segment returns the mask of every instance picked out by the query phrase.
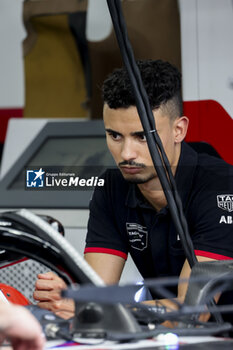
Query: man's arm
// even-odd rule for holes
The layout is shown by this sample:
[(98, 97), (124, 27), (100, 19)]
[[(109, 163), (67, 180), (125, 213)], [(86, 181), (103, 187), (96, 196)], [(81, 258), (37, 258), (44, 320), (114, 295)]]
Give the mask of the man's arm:
[[(183, 281), (181, 280), (185, 280), (189, 279), (191, 273), (191, 269), (187, 260), (185, 260), (185, 262), (181, 271), (179, 278), (180, 282), (178, 286), (178, 290), (177, 297), (175, 300), (180, 301), (178, 302), (183, 303), (184, 301), (188, 286), (188, 283), (181, 282)], [(167, 309), (167, 311), (177, 309), (177, 304), (171, 300), (169, 299), (160, 299), (159, 301), (151, 300), (144, 302), (146, 304), (165, 306)], [(197, 256), (198, 263), (199, 262), (211, 261), (215, 261), (217, 260), (206, 257), (201, 256)], [(208, 321), (209, 317), (209, 314), (202, 314), (200, 319), (203, 323), (204, 322)], [(171, 324), (168, 320), (162, 324), (168, 327), (173, 327), (172, 322)], [(215, 301), (217, 302), (220, 296), (216, 296)]]
[[(49, 272), (47, 273), (38, 275), (38, 279), (36, 283), (36, 288), (34, 294), (34, 298), (38, 301), (38, 305), (42, 308), (50, 310), (64, 318), (69, 318), (73, 316), (74, 312), (74, 304), (72, 300), (62, 299), (60, 296), (60, 290), (66, 288), (64, 281), (54, 273)], [(90, 265), (104, 281), (107, 284), (113, 284), (118, 283), (125, 264), (125, 260), (118, 256), (102, 253), (85, 253), (85, 259)], [(181, 304), (184, 300), (187, 291), (188, 283), (180, 283), (178, 287), (178, 293), (177, 298)], [(186, 260), (184, 264), (180, 275), (180, 279), (188, 279), (190, 276), (191, 270), (187, 260)], [(172, 309), (176, 308), (176, 304), (171, 300), (166, 299), (162, 299), (158, 301), (160, 304), (168, 309)], [(200, 256), (196, 256), (199, 262), (206, 261), (213, 261), (214, 259)], [(151, 300), (144, 303), (155, 305), (155, 300)], [(205, 314), (201, 321), (205, 321), (209, 318)]]
[(28, 349), (40, 350), (44, 349), (45, 342), (45, 338), (42, 332), (42, 330), (37, 320), (26, 309), (21, 306), (17, 306), (10, 303), (0, 302), (0, 346), (4, 339), (9, 339), (14, 350), (30, 350)]
[[(187, 260), (185, 260), (185, 262), (181, 271), (180, 276), (180, 280), (185, 279), (189, 279), (191, 273), (191, 269)], [(183, 302), (187, 291), (188, 285), (187, 283), (179, 283), (178, 288), (178, 299), (182, 302)], [(201, 256), (197, 256), (198, 263), (199, 262), (211, 261), (215, 261), (217, 260), (206, 257)]]
[[(61, 290), (66, 288), (66, 285), (62, 279), (52, 272), (47, 273), (38, 275), (38, 279), (36, 282), (35, 290), (33, 295), (34, 299), (38, 301), (38, 306), (44, 309), (47, 309), (54, 312), (58, 316), (68, 319), (74, 315), (74, 304), (72, 300), (64, 299), (61, 298), (60, 293)], [(96, 271), (106, 284), (111, 284), (118, 283), (125, 263), (125, 260), (121, 257), (109, 254), (99, 253), (86, 253), (85, 258), (92, 268)]]
[(118, 256), (109, 254), (101, 253), (86, 253), (85, 255), (85, 259), (96, 272), (103, 280), (106, 284), (115, 284), (119, 282), (122, 272), (124, 267), (125, 261), (124, 259)]

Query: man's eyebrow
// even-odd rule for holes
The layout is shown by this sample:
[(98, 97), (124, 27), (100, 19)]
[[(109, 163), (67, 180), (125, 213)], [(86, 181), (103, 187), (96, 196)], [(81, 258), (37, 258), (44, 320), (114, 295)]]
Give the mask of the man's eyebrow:
[(131, 133), (132, 136), (140, 136), (138, 137), (143, 136), (145, 135), (145, 132), (143, 131), (139, 131)]
[(109, 128), (105, 128), (105, 131), (109, 133), (112, 133), (122, 136), (122, 134), (116, 131)]
[[(132, 136), (138, 136), (136, 137), (144, 136), (145, 134), (145, 132), (143, 131), (136, 131), (129, 134)], [(117, 131), (113, 130), (109, 128), (105, 128), (106, 132), (112, 133), (122, 136), (122, 134)]]

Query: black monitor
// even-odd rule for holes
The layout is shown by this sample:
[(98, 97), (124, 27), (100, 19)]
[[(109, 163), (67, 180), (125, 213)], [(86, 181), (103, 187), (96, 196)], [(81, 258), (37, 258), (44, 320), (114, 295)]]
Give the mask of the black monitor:
[(56, 186), (43, 188), (27, 187), (27, 172), (40, 170), (50, 175), (48, 181), (53, 181), (52, 174), (71, 174), (78, 175), (80, 179), (85, 178), (86, 180), (92, 178), (95, 180), (108, 168), (114, 166), (114, 162), (107, 148), (105, 138), (105, 132), (102, 120), (84, 121), (48, 121), (10, 169), (9, 169), (0, 182), (0, 208), (78, 208), (83, 209), (88, 208), (93, 189), (97, 181), (92, 182), (91, 186), (62, 187)]

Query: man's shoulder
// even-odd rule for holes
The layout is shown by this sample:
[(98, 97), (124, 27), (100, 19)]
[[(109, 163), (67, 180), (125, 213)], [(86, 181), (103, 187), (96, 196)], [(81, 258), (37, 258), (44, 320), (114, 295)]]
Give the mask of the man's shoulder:
[(199, 210), (201, 205), (206, 206), (209, 201), (216, 205), (216, 199), (218, 195), (233, 193), (233, 166), (224, 161), (222, 158), (205, 153), (197, 152), (188, 145), (184, 145), (183, 152), (183, 157), (177, 178), (180, 191), (187, 191), (186, 197), (189, 205), (197, 205), (197, 209)]
[(122, 192), (125, 189), (127, 192), (129, 188), (129, 183), (125, 180), (120, 171), (118, 168), (110, 168), (105, 171), (101, 177), (102, 178), (104, 179), (105, 183), (105, 189), (108, 191), (118, 191), (119, 188)]
[(217, 195), (227, 193), (233, 193), (233, 166), (224, 161), (223, 159), (208, 155), (209, 154), (199, 154), (196, 169), (194, 176), (194, 185), (193, 189), (199, 197), (206, 198), (206, 200), (210, 197), (216, 198)]
[(213, 153), (211, 147), (211, 153), (205, 150), (206, 149), (201, 150), (193, 147), (189, 143), (183, 142), (182, 147), (182, 165), (187, 166), (195, 166), (197, 171), (198, 170), (207, 171), (212, 171), (216, 170), (217, 173), (219, 169), (232, 170), (233, 166), (220, 157), (220, 156), (217, 152)]
[(104, 185), (100, 187), (96, 187), (91, 201), (90, 208), (91, 209), (97, 205), (100, 206), (105, 206), (106, 209), (112, 207), (116, 208), (116, 206), (121, 208), (125, 203), (129, 190), (129, 182), (125, 181), (120, 171), (116, 168), (112, 168), (104, 171), (99, 177), (104, 180)]
[(213, 179), (217, 178), (220, 176), (233, 176), (233, 166), (222, 159), (220, 158), (203, 153), (202, 155), (202, 153), (198, 155), (197, 170), (197, 171), (201, 173), (201, 176), (204, 172), (207, 175), (211, 175)]

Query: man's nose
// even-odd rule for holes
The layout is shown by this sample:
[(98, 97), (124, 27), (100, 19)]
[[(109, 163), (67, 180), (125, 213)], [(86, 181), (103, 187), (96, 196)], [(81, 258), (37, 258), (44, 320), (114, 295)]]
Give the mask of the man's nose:
[(130, 140), (125, 140), (125, 141), (122, 146), (121, 155), (122, 159), (127, 161), (132, 160), (137, 158), (137, 154), (136, 149), (134, 143)]

